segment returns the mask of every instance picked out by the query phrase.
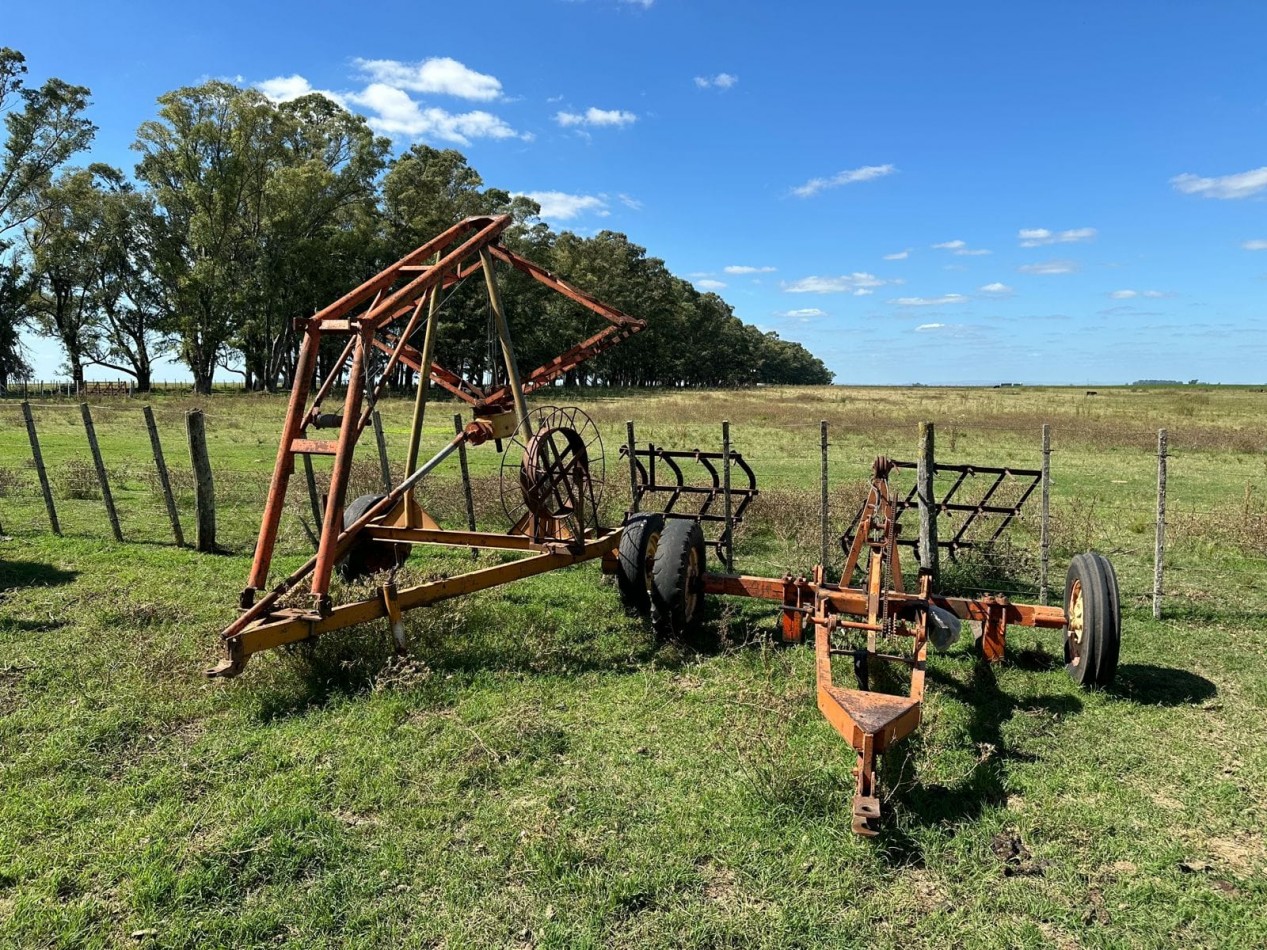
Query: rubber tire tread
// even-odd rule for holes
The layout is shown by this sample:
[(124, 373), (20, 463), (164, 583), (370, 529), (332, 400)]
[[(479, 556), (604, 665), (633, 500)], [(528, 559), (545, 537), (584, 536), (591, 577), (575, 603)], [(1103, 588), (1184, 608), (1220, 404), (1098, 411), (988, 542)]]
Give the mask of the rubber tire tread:
[(1114, 568), (1108, 558), (1098, 553), (1089, 555), (1094, 559), (1101, 572), (1108, 601), (1104, 638), (1101, 642), (1095, 682), (1098, 687), (1107, 688), (1113, 684), (1119, 663), (1121, 638), (1121, 623), (1120, 592)]
[(651, 590), (651, 622), (658, 637), (665, 638), (676, 638), (684, 635), (696, 617), (687, 615), (687, 593), (686, 586), (690, 552), (693, 548), (698, 552), (701, 574), (705, 569), (705, 554), (703, 533), (698, 523), (691, 519), (667, 519), (661, 535), (653, 570)]
[(1065, 611), (1069, 610), (1069, 594), (1075, 579), (1081, 582), (1083, 594), (1083, 626), (1082, 660), (1076, 667), (1066, 662), (1066, 670), (1077, 685), (1087, 688), (1109, 685), (1115, 676), (1120, 645), (1120, 601), (1115, 574), (1106, 559), (1097, 553), (1089, 552), (1074, 556), (1066, 577)]
[(616, 580), (621, 598), (626, 607), (642, 615), (647, 615), (651, 608), (650, 592), (647, 585), (644, 570), (648, 542), (653, 535), (662, 534), (664, 527), (664, 516), (658, 512), (634, 513), (627, 520), (623, 529), (617, 552)]

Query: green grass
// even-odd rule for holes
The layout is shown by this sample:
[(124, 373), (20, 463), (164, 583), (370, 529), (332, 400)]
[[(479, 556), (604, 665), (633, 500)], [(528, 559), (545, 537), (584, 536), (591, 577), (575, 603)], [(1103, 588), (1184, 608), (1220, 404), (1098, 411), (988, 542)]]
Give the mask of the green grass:
[[(407, 615), (414, 659), (394, 663), (381, 624), (331, 637), (309, 649), (256, 656), (238, 681), (202, 680), (245, 578), (282, 408), (275, 397), (215, 397), (206, 404), (226, 556), (200, 555), (165, 544), (164, 510), (147, 477), (148, 444), (134, 403), (98, 410), (97, 425), (130, 543), (110, 543), (101, 501), (79, 495), (69, 462), (88, 460), (73, 406), (36, 409), (68, 536), (45, 533), (15, 406), (0, 406), (0, 624), (0, 943), (11, 946), (1142, 946), (1261, 946), (1267, 943), (1267, 760), (1261, 500), (1266, 489), (1264, 395), (1249, 391), (918, 391), (826, 389), (644, 396), (585, 402), (605, 430), (614, 507), (624, 475), (614, 455), (627, 417), (657, 444), (714, 448), (725, 417), (765, 488), (738, 550), (741, 570), (805, 568), (817, 558), (817, 419), (832, 422), (833, 498), (846, 499), (877, 453), (912, 457), (918, 419), (936, 419), (943, 458), (1034, 465), (1040, 424), (1054, 426), (1054, 586), (1058, 593), (1069, 553), (1092, 545), (1112, 555), (1127, 593), (1122, 668), (1113, 691), (1082, 693), (1058, 666), (1059, 636), (1014, 629), (1006, 665), (982, 667), (965, 644), (931, 660), (924, 725), (883, 764), (887, 817), (880, 838), (851, 835), (852, 755), (814, 708), (812, 651), (768, 645), (774, 612), (758, 602), (715, 602), (697, 639), (658, 645), (591, 563)], [(1150, 619), (1154, 446), (1159, 424), (1172, 430), (1172, 582), (1164, 620)], [(154, 401), (191, 530), (179, 399)], [(1026, 590), (1036, 584), (1032, 518), (1020, 525), (1004, 581)], [(481, 525), (497, 527), (496, 453), (473, 451)], [(292, 493), (279, 569), (307, 556), (302, 493)], [(418, 555), (405, 570), (414, 579), (471, 566), (466, 553)], [(384, 408), (393, 459), (404, 438), (409, 406), (394, 400)], [(428, 487), (430, 506), (451, 521), (458, 509), (449, 475)], [(427, 442), (439, 446), (451, 406), (436, 411)]]

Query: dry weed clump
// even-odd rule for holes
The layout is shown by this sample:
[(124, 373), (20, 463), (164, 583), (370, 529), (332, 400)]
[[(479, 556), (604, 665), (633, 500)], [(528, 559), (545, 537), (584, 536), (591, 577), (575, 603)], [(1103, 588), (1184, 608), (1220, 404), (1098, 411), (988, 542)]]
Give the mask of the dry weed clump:
[(1066, 556), (1094, 549), (1102, 531), (1101, 523), (1104, 516), (1104, 505), (1099, 499), (1077, 497), (1061, 502), (1051, 502), (1049, 521), (1049, 536), (1052, 554)]
[(20, 469), (0, 467), (0, 497), (12, 497), (27, 494), (33, 488), (29, 478), (26, 478)]
[(1247, 483), (1240, 504), (1211, 511), (1189, 510), (1174, 506), (1167, 513), (1167, 546), (1230, 547), (1250, 557), (1267, 557), (1267, 498), (1262, 497), (1253, 484)]
[(71, 500), (98, 500), (102, 498), (100, 486), (95, 468), (92, 464), (76, 460), (67, 460), (52, 468), (49, 475), (53, 490), (58, 497)]

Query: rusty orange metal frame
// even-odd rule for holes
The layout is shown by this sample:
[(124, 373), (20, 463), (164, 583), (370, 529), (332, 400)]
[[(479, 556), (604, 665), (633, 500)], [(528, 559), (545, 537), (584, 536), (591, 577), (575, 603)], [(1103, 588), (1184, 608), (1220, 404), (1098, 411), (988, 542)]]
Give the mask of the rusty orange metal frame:
[[(604, 555), (618, 544), (619, 532), (566, 531), (558, 518), (536, 518), (508, 535), (443, 531), (413, 503), (412, 489), (419, 479), (460, 447), (499, 440), (529, 424), (524, 393), (549, 384), (573, 368), (641, 330), (646, 323), (605, 304), (503, 246), (499, 241), (513, 220), (505, 215), (468, 218), (443, 232), (311, 317), (297, 322), (304, 335), (248, 582), (240, 598), (241, 615), (221, 633), (225, 657), (208, 675), (233, 677), (254, 652), (387, 615), (398, 638), (404, 633), (398, 612)], [(413, 468), (422, 428), (428, 379), (473, 407), (475, 419), (424, 466), (416, 469), (351, 524), (344, 525), (344, 506), (354, 451), (393, 368), (402, 363), (420, 374), (408, 467)], [(524, 559), (399, 592), (389, 583), (376, 599), (335, 607), (330, 596), (333, 569), (356, 545), (444, 544), (539, 553)], [(496, 261), (512, 267), (607, 320), (608, 327), (521, 378), (493, 270)], [(478, 272), (484, 276), (508, 381), (485, 389), (440, 366), (430, 354), (441, 293)], [(329, 491), (315, 556), (269, 590), (269, 576), (288, 484), (298, 455), (333, 456)], [(348, 337), (339, 356), (311, 398), (320, 344), (327, 336)], [(322, 413), (322, 405), (346, 367), (348, 384), (341, 413)], [(283, 599), (308, 578), (310, 607), (283, 606)], [(371, 352), (386, 352), (388, 359), (376, 382), (369, 379)], [(425, 319), (428, 341), (421, 352), (408, 342)], [(309, 430), (338, 427), (337, 438), (317, 438)], [(556, 482), (575, 473), (550, 471)]]
[[(645, 323), (606, 305), (500, 245), (510, 217), (473, 217), (452, 227), (301, 324), (304, 336), (250, 575), (240, 603), (241, 615), (220, 634), (225, 656), (209, 675), (236, 676), (252, 654), (377, 619), (387, 618), (399, 646), (404, 646), (403, 612), (600, 557), (610, 572), (622, 530), (587, 529), (585, 517), (593, 506), (581, 483), (589, 477), (581, 454), (530, 442), (563, 430), (546, 427), (531, 434), (524, 395), (644, 328)], [(868, 497), (849, 540), (845, 568), (838, 582), (829, 582), (822, 564), (808, 577), (763, 578), (732, 574), (705, 574), (704, 593), (758, 598), (780, 604), (782, 641), (799, 644), (813, 625), (818, 709), (857, 753), (853, 827), (860, 834), (873, 835), (881, 810), (876, 785), (877, 757), (919, 726), (923, 698), (931, 611), (937, 607), (981, 626), (981, 651), (992, 663), (1003, 659), (1009, 625), (1058, 629), (1067, 626), (1064, 609), (1011, 603), (1006, 597), (957, 598), (935, 595), (930, 573), (920, 570), (914, 593), (906, 592), (896, 531), (899, 502), (890, 492), (888, 478), (895, 463), (877, 458)], [(530, 511), (509, 533), (443, 530), (416, 506), (411, 493), (417, 481), (459, 448), (503, 439), (521, 429), (526, 441), (521, 481)], [(423, 375), (413, 422), (408, 476), (345, 526), (344, 503), (353, 454), (391, 369), (400, 362)], [(521, 377), (492, 269), (499, 260), (603, 317), (611, 325)], [(371, 597), (336, 606), (329, 595), (334, 566), (359, 544), (390, 551), (419, 543), (520, 552), (523, 558), (401, 590), (392, 576)], [(506, 383), (480, 387), (435, 363), (432, 348), (440, 293), (477, 272), (484, 275), (506, 370)], [(333, 456), (329, 495), (316, 554), (289, 576), (266, 590), (285, 494), (297, 454)], [(415, 468), (428, 380), (472, 406), (475, 418), (425, 464)], [(870, 663), (895, 663), (909, 671), (909, 687), (903, 696), (869, 689)], [(341, 355), (309, 401), (322, 337), (347, 336)], [(320, 408), (346, 365), (349, 383), (341, 414), (323, 413)], [(839, 687), (833, 677), (833, 660), (847, 655), (852, 658), (859, 689)], [(387, 367), (375, 384), (368, 379), (369, 356), (375, 350), (388, 354)], [(310, 577), (310, 606), (292, 606), (283, 600)], [(421, 352), (409, 343), (426, 310), (427, 339)], [(882, 651), (881, 640), (910, 639), (910, 650)], [(308, 430), (336, 427), (336, 439), (315, 438)], [(866, 645), (850, 650), (837, 643), (864, 636)], [(863, 586), (851, 586), (858, 567), (863, 567)], [(569, 468), (562, 460), (574, 454), (580, 460)], [(679, 455), (659, 451), (667, 463)]]
[[(739, 575), (707, 574), (702, 582), (706, 593), (764, 599), (783, 604), (781, 629), (783, 642), (801, 642), (807, 618), (814, 626), (817, 706), (824, 716), (857, 753), (853, 829), (862, 835), (874, 835), (881, 810), (876, 788), (876, 757), (918, 728), (924, 690), (928, 642), (928, 608), (935, 606), (982, 626), (981, 649), (986, 659), (995, 663), (1003, 658), (1008, 625), (1063, 629), (1067, 623), (1063, 608), (1016, 604), (1000, 594), (973, 599), (934, 595), (931, 574), (920, 570), (916, 594), (904, 590), (898, 542), (896, 504), (888, 489), (889, 461), (882, 458), (876, 462), (869, 494), (858, 517), (839, 584), (827, 582), (823, 566), (816, 567), (811, 578), (787, 576), (778, 579)], [(906, 696), (875, 692), (866, 687), (868, 665), (875, 660), (895, 663), (909, 668), (910, 678)], [(852, 656), (862, 689), (838, 687), (833, 678), (833, 657)], [(910, 637), (912, 644), (908, 653), (887, 654), (878, 651), (878, 637)], [(866, 646), (846, 651), (833, 645), (833, 634), (866, 633)], [(865, 556), (865, 579), (861, 587), (848, 586), (856, 567)]]

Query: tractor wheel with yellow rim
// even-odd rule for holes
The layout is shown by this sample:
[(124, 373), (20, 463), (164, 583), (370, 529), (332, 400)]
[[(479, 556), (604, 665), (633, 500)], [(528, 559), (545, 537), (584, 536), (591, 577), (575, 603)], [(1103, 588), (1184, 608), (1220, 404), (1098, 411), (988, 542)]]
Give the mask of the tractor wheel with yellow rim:
[(1108, 559), (1094, 551), (1074, 556), (1067, 574), (1064, 605), (1066, 621), (1065, 652), (1066, 670), (1074, 681), (1084, 688), (1109, 687), (1115, 678), (1119, 659), (1121, 632), (1120, 594), (1115, 573)]

